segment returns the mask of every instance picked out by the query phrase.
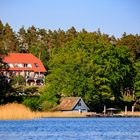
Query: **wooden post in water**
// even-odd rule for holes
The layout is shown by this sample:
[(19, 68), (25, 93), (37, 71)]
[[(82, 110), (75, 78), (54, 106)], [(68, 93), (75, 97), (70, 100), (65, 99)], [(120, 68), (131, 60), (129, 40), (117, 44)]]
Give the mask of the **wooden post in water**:
[(104, 109), (103, 112), (105, 116), (106, 113), (106, 106), (104, 104)]
[(132, 115), (134, 115), (134, 106), (132, 106)]
[(125, 106), (125, 115), (127, 115), (127, 106)]

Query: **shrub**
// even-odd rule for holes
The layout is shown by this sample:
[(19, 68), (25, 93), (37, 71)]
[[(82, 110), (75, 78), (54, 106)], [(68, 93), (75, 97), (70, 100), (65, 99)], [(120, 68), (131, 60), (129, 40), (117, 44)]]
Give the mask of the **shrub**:
[(44, 101), (41, 105), (41, 110), (44, 111), (55, 111), (53, 110), (57, 105), (57, 103), (52, 101)]
[(29, 87), (25, 88), (25, 91), (24, 91), (27, 95), (31, 95), (35, 94), (38, 95), (38, 87), (36, 87), (32, 86), (34, 87)]
[(25, 78), (23, 76), (19, 75), (20, 76), (13, 76), (11, 80), (12, 85), (18, 85), (16, 86), (20, 85), (24, 85), (25, 83)]
[(39, 97), (25, 97), (24, 101), (23, 102), (24, 105), (28, 107), (33, 111), (37, 111), (40, 110), (40, 104)]

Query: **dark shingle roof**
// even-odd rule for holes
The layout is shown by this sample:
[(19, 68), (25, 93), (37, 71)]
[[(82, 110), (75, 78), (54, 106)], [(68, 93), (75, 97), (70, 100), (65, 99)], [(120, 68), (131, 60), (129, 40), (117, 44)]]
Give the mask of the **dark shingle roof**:
[(68, 111), (73, 110), (73, 109), (77, 103), (78, 103), (81, 98), (79, 97), (63, 97), (62, 99), (61, 97), (60, 103), (57, 107), (57, 110)]

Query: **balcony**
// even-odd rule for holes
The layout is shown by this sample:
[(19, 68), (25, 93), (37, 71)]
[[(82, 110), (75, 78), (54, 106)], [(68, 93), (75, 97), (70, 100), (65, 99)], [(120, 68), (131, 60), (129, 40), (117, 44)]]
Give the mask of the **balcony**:
[(42, 80), (46, 77), (42, 74), (40, 75), (30, 76), (26, 76), (26, 79), (29, 80)]

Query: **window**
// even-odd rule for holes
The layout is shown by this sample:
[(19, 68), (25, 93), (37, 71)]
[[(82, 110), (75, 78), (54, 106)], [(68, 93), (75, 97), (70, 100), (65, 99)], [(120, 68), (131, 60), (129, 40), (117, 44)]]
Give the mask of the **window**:
[(32, 65), (30, 64), (27, 65), (29, 66), (27, 67), (32, 68)]
[(19, 67), (17, 63), (13, 65), (16, 67), (14, 68), (18, 68)]
[(19, 68), (23, 67), (22, 64), (18, 64), (18, 67), (21, 67)]
[(38, 68), (39, 67), (38, 63), (34, 63), (35, 67)]
[(13, 68), (14, 67), (13, 64), (10, 63), (9, 65), (8, 63), (9, 67)]
[(79, 100), (78, 105), (79, 106), (81, 106), (81, 102)]
[(24, 68), (27, 68), (29, 66), (27, 65), (29, 64), (25, 63), (23, 64)]

